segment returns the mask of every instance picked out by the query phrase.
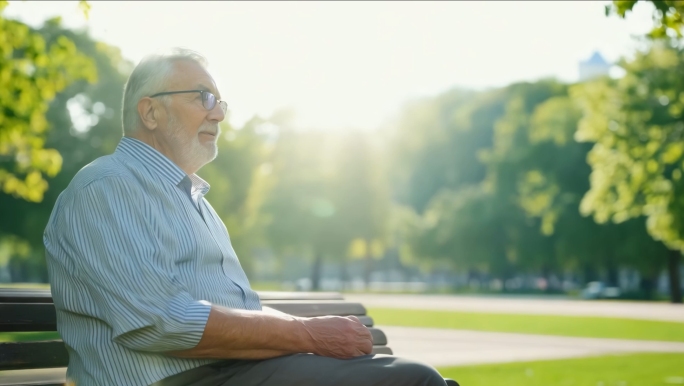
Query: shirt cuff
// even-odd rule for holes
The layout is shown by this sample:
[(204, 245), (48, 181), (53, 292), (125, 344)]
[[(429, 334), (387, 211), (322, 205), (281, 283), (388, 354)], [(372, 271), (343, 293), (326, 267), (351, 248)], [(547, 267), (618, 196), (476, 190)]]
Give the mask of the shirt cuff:
[(173, 331), (172, 334), (177, 336), (177, 340), (173, 344), (174, 348), (170, 350), (177, 350), (188, 349), (196, 347), (199, 343), (202, 337), (208, 320), (212, 305), (207, 301), (203, 300), (188, 302), (183, 309), (173, 308), (170, 311), (170, 315), (175, 321), (179, 323), (181, 328), (177, 331)]

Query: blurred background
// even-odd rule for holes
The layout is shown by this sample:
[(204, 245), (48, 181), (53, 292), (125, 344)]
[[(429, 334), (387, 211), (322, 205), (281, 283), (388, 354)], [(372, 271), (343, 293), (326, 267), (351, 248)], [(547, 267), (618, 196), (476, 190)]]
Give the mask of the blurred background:
[[(112, 152), (121, 138), (121, 89), (133, 67), (145, 54), (179, 45), (205, 54), (229, 111), (219, 143), (219, 157), (197, 173), (212, 185), (207, 198), (225, 223), (242, 264), (256, 290), (339, 291), (369, 306), (369, 313), (382, 325), (507, 333), (512, 335), (454, 336), (452, 345), (433, 358), (421, 357), (465, 384), (510, 384), (569, 385), (684, 384), (684, 330), (683, 286), (684, 212), (684, 45), (682, 35), (684, 1), (579, 1), (575, 2), (66, 2), (0, 1), (0, 287), (26, 287), (48, 282), (41, 235), (55, 201), (77, 171), (96, 158)], [(527, 354), (497, 347), (516, 333), (657, 341), (664, 344), (627, 350), (664, 353), (558, 361), (543, 365), (521, 361), (614, 353), (617, 342), (591, 352), (589, 341), (510, 341), (507, 346), (529, 347)], [(389, 330), (390, 342), (400, 354), (420, 351), (397, 338), (419, 330)], [(572, 352), (544, 350), (577, 345)], [(451, 339), (445, 331), (431, 345)], [(512, 362), (505, 366), (481, 364)]]

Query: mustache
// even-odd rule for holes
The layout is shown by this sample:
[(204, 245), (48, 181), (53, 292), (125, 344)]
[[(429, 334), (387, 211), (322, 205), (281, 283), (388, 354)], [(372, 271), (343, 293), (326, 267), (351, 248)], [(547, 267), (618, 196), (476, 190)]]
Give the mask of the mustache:
[(221, 134), (221, 129), (219, 125), (217, 124), (203, 124), (200, 128), (199, 132), (207, 132), (213, 134), (217, 136)]

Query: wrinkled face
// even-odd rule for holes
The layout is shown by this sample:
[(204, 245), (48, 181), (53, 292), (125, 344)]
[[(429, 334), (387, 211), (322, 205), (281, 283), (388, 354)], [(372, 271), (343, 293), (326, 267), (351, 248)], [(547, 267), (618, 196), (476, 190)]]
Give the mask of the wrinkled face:
[[(167, 122), (163, 130), (163, 134), (177, 164), (185, 170), (196, 170), (217, 157), (217, 139), (220, 133), (219, 124), (226, 116), (218, 103), (212, 110), (207, 110), (202, 103), (202, 95), (198, 92), (193, 93), (175, 94), (168, 96)], [(220, 95), (213, 79), (199, 64), (189, 61), (182, 61), (174, 64), (174, 72), (164, 91), (203, 90), (211, 92), (220, 100)]]

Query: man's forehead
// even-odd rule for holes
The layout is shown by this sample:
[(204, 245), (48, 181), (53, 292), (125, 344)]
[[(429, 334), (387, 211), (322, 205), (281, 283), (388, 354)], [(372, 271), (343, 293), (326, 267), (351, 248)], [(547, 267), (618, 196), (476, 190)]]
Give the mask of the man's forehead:
[(174, 63), (173, 75), (169, 82), (171, 86), (184, 87), (195, 89), (208, 91), (214, 93), (218, 92), (216, 84), (214, 80), (205, 68), (195, 62), (189, 61), (181, 61)]
[(215, 84), (212, 84), (211, 86), (201, 82), (199, 82), (194, 85), (194, 87), (195, 89), (207, 91), (212, 93), (216, 91), (215, 88)]

